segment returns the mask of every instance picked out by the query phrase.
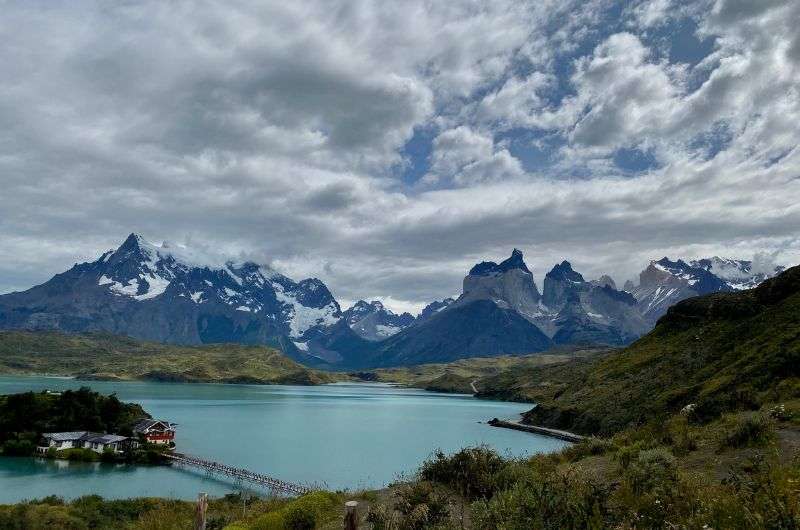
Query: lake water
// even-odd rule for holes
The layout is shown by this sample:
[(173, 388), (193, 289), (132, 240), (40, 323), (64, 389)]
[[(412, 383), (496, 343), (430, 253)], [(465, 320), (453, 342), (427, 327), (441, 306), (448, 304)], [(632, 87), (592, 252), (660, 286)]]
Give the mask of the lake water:
[[(421, 462), (438, 448), (450, 452), (469, 445), (486, 444), (514, 456), (558, 450), (566, 442), (523, 432), (491, 427), (482, 422), (494, 417), (511, 418), (531, 407), (527, 404), (479, 400), (470, 396), (444, 394), (372, 384), (340, 384), (311, 387), (130, 382), (81, 382), (70, 379), (39, 377), (0, 377), (0, 394), (46, 389), (57, 390), (86, 386), (105, 394), (115, 392), (124, 401), (138, 402), (153, 416), (178, 423), (176, 441), (179, 451), (295, 482), (319, 484), (331, 489), (380, 488), (404, 473), (413, 473)], [(0, 504), (54, 494), (69, 498), (94, 493), (110, 498), (153, 496), (192, 499), (202, 490), (215, 496), (237, 491), (235, 484), (179, 468), (76, 463), (28, 458), (0, 458)]]

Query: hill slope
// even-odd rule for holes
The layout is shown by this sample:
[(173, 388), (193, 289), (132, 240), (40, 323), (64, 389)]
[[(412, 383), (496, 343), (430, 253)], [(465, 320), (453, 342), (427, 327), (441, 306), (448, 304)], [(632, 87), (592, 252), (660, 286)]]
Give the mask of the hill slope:
[(274, 383), (313, 384), (329, 382), (332, 376), (310, 370), (291, 360), (277, 350), (268, 347), (233, 344), (222, 344), (192, 347), (143, 342), (130, 338), (103, 333), (67, 334), (52, 332), (7, 331), (0, 333), (0, 374), (39, 374), (43, 373), (104, 379), (140, 379), (194, 382)]
[(673, 413), (694, 403), (694, 414), (701, 418), (711, 418), (724, 411), (756, 407), (762, 402), (800, 396), (800, 267), (794, 267), (754, 289), (735, 293), (720, 293), (689, 299), (675, 305), (661, 318), (653, 331), (627, 348), (592, 361), (537, 368), (484, 380), (482, 395), (530, 399), (540, 404), (525, 417), (527, 422), (590, 434), (610, 434), (653, 418)]

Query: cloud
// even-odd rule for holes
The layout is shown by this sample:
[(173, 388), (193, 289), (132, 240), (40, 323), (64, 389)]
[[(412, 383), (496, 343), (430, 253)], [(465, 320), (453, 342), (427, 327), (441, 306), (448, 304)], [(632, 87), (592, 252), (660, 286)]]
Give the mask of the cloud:
[(479, 133), (464, 126), (442, 132), (433, 142), (434, 152), (431, 168), (432, 173), (426, 177), (429, 182), (436, 182), (443, 178), (452, 178), (457, 185), (467, 185), (483, 182), (513, 178), (522, 174), (521, 164), (504, 149), (496, 147), (491, 137)]
[[(225, 4), (144, 2), (109, 4), (86, 0), (74, 4), (6, 2), (0, 24), (2, 75), (0, 87), (0, 291), (25, 288), (117, 244), (132, 230), (152, 240), (185, 241), (218, 255), (257, 259), (296, 277), (320, 276), (341, 299), (380, 298), (398, 307), (417, 307), (429, 300), (457, 294), (464, 273), (476, 260), (505, 258), (512, 247), (521, 247), (538, 277), (566, 257), (589, 277), (611, 272), (617, 279), (632, 277), (653, 257), (775, 253), (784, 264), (800, 260), (795, 237), (800, 227), (800, 131), (800, 41), (792, 24), (800, 17), (800, 4), (792, 1), (679, 3), (655, 0), (629, 5), (610, 1), (474, 2), (376, 1), (284, 3), (237, 0)], [(669, 59), (684, 31), (710, 45), (695, 62)], [(619, 152), (645, 152), (654, 162), (632, 171), (616, 165)], [(421, 129), (431, 136), (423, 155), (409, 155), (404, 146)], [(397, 176), (411, 165), (424, 177), (416, 183)]]

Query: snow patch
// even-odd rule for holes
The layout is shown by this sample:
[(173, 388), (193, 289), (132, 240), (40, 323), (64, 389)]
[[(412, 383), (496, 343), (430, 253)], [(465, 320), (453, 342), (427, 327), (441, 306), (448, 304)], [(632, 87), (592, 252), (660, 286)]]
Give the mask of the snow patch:
[(154, 298), (162, 294), (170, 284), (170, 281), (159, 276), (152, 275), (144, 278), (149, 286), (149, 290), (139, 296), (134, 294), (133, 298), (140, 301)]
[(375, 325), (375, 332), (377, 336), (384, 337), (389, 337), (396, 334), (402, 330), (402, 328), (396, 326), (388, 325)]
[(339, 319), (336, 315), (337, 309), (335, 304), (331, 303), (321, 308), (313, 308), (304, 306), (293, 296), (285, 292), (284, 287), (277, 282), (273, 284), (277, 300), (284, 304), (286, 315), (290, 328), (290, 336), (293, 338), (299, 338), (309, 329), (316, 326), (329, 326), (335, 324)]

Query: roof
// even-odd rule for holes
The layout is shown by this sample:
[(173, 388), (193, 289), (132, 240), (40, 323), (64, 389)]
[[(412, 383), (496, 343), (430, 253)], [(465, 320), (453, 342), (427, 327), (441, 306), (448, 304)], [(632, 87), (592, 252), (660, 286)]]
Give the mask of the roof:
[(47, 439), (51, 439), (55, 441), (86, 441), (92, 443), (96, 443), (107, 444), (120, 442), (128, 439), (128, 437), (112, 434), (107, 434), (95, 433), (84, 431), (71, 431), (73, 432), (45, 433), (42, 435)]
[(84, 437), (84, 441), (91, 443), (109, 444), (116, 443), (127, 440), (128, 438), (124, 436), (117, 435), (111, 434), (107, 434), (87, 433), (86, 437)]
[(151, 419), (143, 419), (135, 423), (132, 431), (142, 433), (155, 426), (160, 424), (166, 429), (171, 429), (174, 425), (166, 421)]
[(55, 441), (73, 441), (78, 440), (87, 435), (87, 431), (73, 431), (69, 432), (45, 433), (42, 435), (46, 438), (51, 439)]

